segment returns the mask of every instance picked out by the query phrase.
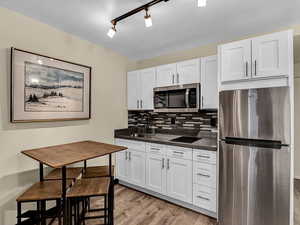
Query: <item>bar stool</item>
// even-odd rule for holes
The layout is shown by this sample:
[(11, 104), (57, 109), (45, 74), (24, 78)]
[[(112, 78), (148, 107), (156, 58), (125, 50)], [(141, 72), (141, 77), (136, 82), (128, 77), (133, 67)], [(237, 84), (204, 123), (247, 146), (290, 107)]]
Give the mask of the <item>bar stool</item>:
[[(109, 205), (109, 199), (110, 177), (102, 177), (100, 178), (91, 178), (81, 179), (77, 180), (70, 190), (67, 194), (67, 200), (70, 204), (70, 200), (71, 201), (76, 203), (71, 205), (69, 214), (74, 213), (74, 224), (81, 224), (81, 222), (85, 225), (85, 220), (90, 219), (97, 219), (104, 218), (104, 224), (107, 225), (111, 207)], [(92, 198), (90, 197), (104, 197), (104, 208), (101, 208), (101, 211), (104, 211), (104, 215), (96, 216), (87, 216), (85, 215), (87, 211), (86, 199)], [(80, 213), (80, 209), (82, 210)]]
[[(83, 168), (76, 167), (74, 168), (71, 167), (66, 169), (66, 178), (69, 179), (75, 179), (79, 177), (82, 172)], [(59, 168), (57, 169), (52, 170), (49, 174), (45, 176), (44, 180), (61, 180), (62, 178), (62, 169)]]
[[(62, 182), (59, 180), (53, 180), (47, 181), (38, 182), (34, 184), (30, 187), (21, 195), (17, 199), (17, 225), (27, 225), (40, 224), (40, 222), (44, 225), (47, 218), (52, 218), (50, 224), (52, 224), (57, 217), (59, 220), (59, 224), (61, 224), (61, 213), (62, 207), (61, 203), (62, 189)], [(36, 202), (37, 208), (36, 210), (30, 210), (22, 213), (22, 203), (29, 203)], [(46, 201), (51, 201), (56, 199), (56, 206), (50, 209), (46, 210), (46, 205), (45, 206), (45, 209), (42, 209), (41, 204), (44, 200), (45, 205)], [(67, 182), (67, 187), (70, 187), (73, 181), (69, 180)], [(22, 221), (23, 217), (25, 220)]]

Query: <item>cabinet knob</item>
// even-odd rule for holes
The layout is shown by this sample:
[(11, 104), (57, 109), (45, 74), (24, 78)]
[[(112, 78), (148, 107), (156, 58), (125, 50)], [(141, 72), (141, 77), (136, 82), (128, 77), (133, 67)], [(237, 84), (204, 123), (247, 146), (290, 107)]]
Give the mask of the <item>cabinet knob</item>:
[(164, 166), (165, 163), (165, 159), (163, 157), (162, 162), (162, 169), (164, 169), (165, 165)]

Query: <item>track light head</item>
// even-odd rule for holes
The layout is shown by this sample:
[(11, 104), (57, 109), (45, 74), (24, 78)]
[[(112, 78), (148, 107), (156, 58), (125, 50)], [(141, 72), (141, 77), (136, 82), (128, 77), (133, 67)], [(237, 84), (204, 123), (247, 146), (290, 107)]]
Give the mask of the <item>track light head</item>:
[(144, 9), (146, 10), (146, 14), (144, 18), (145, 18), (145, 26), (147, 27), (151, 27), (152, 25), (152, 19), (150, 14), (148, 14), (148, 8)]
[(117, 31), (115, 27), (116, 25), (116, 23), (113, 23), (113, 25), (109, 30), (107, 34), (110, 38), (113, 38), (116, 32)]
[(206, 7), (207, 3), (207, 0), (198, 0), (198, 7)]

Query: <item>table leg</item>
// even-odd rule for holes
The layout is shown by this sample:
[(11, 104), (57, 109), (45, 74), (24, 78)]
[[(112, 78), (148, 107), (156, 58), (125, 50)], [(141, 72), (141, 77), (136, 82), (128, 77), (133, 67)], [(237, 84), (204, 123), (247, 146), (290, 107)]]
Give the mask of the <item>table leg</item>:
[(68, 225), (69, 223), (68, 218), (67, 214), (68, 216), (68, 208), (66, 198), (66, 187), (67, 189), (66, 184), (66, 166), (63, 166), (62, 169), (62, 193), (63, 209), (63, 225)]
[[(41, 225), (46, 225), (45, 210), (46, 212), (46, 201), (44, 200), (42, 201), (41, 202), (41, 212), (40, 210), (41, 216)], [(39, 172), (40, 182), (43, 182), (44, 180), (43, 165), (44, 164), (40, 162), (39, 165)]]
[(110, 199), (111, 203), (110, 206), (111, 204), (111, 208), (110, 223), (112, 225), (114, 225), (114, 178), (112, 172), (112, 154), (109, 154), (109, 174), (111, 181), (111, 192), (110, 190), (111, 194)]

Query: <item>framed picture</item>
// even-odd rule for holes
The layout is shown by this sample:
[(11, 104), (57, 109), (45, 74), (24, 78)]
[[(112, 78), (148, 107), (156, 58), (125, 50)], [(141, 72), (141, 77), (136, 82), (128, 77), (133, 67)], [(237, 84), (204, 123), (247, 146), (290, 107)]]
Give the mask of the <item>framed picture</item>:
[(91, 67), (69, 62), (14, 48), (11, 48), (11, 122), (15, 123), (20, 122), (35, 122), (52, 121), (75, 120), (83, 120), (91, 118)]

